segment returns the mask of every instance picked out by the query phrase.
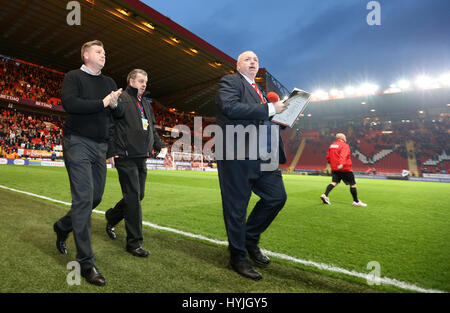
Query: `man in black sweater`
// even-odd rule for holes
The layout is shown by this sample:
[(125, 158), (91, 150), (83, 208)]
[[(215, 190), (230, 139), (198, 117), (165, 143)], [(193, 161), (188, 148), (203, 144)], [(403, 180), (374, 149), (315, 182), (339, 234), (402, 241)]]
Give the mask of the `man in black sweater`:
[(147, 85), (148, 77), (147, 73), (140, 69), (135, 69), (128, 74), (127, 80), (128, 86), (119, 98), (119, 103), (124, 106), (125, 110), (124, 116), (120, 118), (114, 118), (114, 122), (107, 155), (110, 161), (117, 169), (123, 197), (115, 206), (106, 212), (107, 227), (106, 231), (111, 240), (116, 238), (114, 227), (124, 218), (127, 236), (126, 250), (134, 256), (147, 257), (150, 253), (142, 248), (143, 237), (142, 230), (142, 213), (141, 202), (144, 197), (147, 173), (146, 160), (150, 157), (153, 149), (157, 154), (165, 146), (158, 136), (155, 127), (155, 119), (153, 110), (148, 100), (142, 97)]
[(66, 240), (69, 233), (73, 231), (77, 252), (77, 259), (81, 268), (81, 274), (89, 283), (101, 286), (105, 285), (106, 281), (96, 267), (91, 242), (91, 212), (101, 201), (104, 190), (106, 177), (106, 156), (111, 116), (123, 116), (123, 106), (117, 101), (122, 91), (110, 77), (100, 74), (105, 62), (105, 53), (102, 42), (96, 40), (85, 43), (81, 49), (81, 57), (84, 63), (80, 69), (72, 70), (65, 75), (62, 86), (61, 98), (64, 109), (68, 114), (64, 128), (63, 149), (65, 165), (69, 175), (72, 199), (72, 205), (70, 211), (53, 225), (57, 236), (56, 246), (59, 252), (67, 255)]

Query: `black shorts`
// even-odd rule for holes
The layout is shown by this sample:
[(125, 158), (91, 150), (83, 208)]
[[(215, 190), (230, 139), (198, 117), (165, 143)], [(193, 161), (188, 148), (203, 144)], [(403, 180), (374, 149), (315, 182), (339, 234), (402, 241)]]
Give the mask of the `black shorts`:
[(332, 174), (332, 182), (339, 183), (340, 183), (341, 179), (346, 185), (355, 185), (356, 183), (355, 178), (353, 172), (349, 172), (333, 171)]

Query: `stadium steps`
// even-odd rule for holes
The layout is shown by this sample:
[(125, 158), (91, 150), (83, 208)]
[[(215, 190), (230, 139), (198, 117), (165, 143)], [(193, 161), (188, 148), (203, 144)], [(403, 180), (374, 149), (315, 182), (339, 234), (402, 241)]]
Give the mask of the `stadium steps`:
[[(415, 152), (414, 142), (411, 140), (407, 140), (406, 142), (406, 146), (408, 157), (408, 163), (409, 171), (412, 173), (414, 173), (414, 176), (418, 176), (419, 173), (417, 165), (416, 153)], [(411, 152), (412, 155), (411, 156), (409, 152)]]
[(432, 158), (426, 160), (423, 164), (428, 166), (429, 165), (435, 166), (439, 164), (441, 162), (450, 161), (450, 155), (446, 155), (448, 154), (444, 151), (442, 151), (442, 153), (438, 155), (437, 160), (430, 159)]
[(353, 128), (350, 126), (347, 131), (348, 137), (352, 137), (353, 133)]
[(306, 145), (306, 138), (303, 138), (299, 147), (297, 150), (296, 155), (295, 155), (293, 160), (290, 165), (288, 170), (290, 171), (290, 172), (294, 170), (303, 152)]
[[(377, 153), (373, 155), (372, 161), (375, 162), (375, 163), (389, 155), (389, 154), (393, 152), (393, 150), (391, 149), (383, 149)], [(356, 149), (355, 149), (353, 153), (352, 154), (355, 158), (359, 159), (362, 163), (367, 164), (372, 164), (370, 163), (368, 158), (365, 154)]]

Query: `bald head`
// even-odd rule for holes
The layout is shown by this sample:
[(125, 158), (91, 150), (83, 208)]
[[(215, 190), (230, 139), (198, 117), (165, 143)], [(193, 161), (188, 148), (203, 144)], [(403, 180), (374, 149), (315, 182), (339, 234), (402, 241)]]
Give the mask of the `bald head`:
[(239, 55), (237, 62), (237, 70), (242, 74), (253, 80), (254, 80), (259, 69), (259, 62), (258, 58), (254, 52), (252, 51), (245, 51)]
[(336, 135), (336, 139), (340, 139), (344, 141), (345, 142), (346, 142), (346, 138), (345, 134), (341, 133), (337, 133)]

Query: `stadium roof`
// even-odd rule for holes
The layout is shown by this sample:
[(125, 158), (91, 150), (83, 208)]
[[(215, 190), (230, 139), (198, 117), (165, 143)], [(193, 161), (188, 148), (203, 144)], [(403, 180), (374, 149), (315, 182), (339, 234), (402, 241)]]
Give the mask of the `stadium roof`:
[(450, 88), (444, 88), (425, 90), (413, 90), (389, 94), (379, 94), (360, 97), (354, 97), (342, 99), (335, 99), (320, 101), (315, 101), (310, 103), (304, 113), (305, 117), (296, 124), (301, 125), (306, 121), (350, 120), (367, 117), (377, 117), (393, 119), (412, 118), (421, 118), (427, 116), (450, 116)]
[[(83, 42), (98, 39), (104, 43), (107, 57), (104, 73), (114, 78), (119, 86), (125, 86), (127, 73), (136, 67), (149, 71), (149, 88), (151, 97), (168, 107), (173, 107), (179, 110), (213, 116), (215, 111), (214, 97), (218, 80), (224, 75), (233, 72), (237, 61), (165, 16), (137, 0), (76, 0), (81, 6), (81, 25), (70, 26), (67, 22), (68, 14), (73, 11), (73, 7), (65, 8), (70, 1), (52, 0), (17, 0), (2, 2), (2, 10), (0, 16), (0, 27), (3, 31), (1, 54), (31, 62), (65, 72), (81, 66), (80, 49)], [(257, 81), (265, 88), (265, 70), (261, 69)]]

